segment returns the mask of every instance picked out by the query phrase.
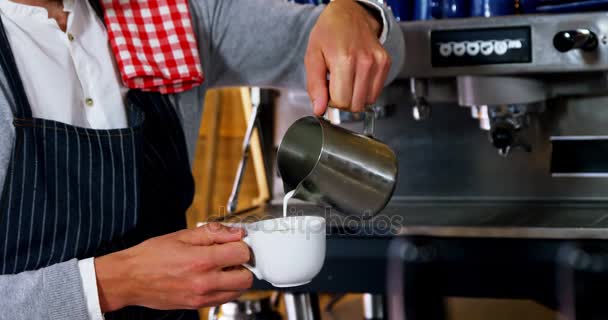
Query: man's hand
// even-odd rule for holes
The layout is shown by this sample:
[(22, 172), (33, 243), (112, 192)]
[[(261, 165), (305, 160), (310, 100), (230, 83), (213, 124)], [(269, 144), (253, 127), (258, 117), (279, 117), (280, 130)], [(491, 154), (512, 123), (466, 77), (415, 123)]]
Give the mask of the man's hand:
[(249, 261), (250, 257), (249, 247), (241, 240), (244, 235), (244, 230), (229, 228), (219, 224), (209, 224), (194, 230), (185, 230), (148, 240), (132, 248), (95, 259), (99, 295), (102, 312), (108, 312), (135, 305), (164, 310), (179, 309), (197, 309), (202, 307), (221, 304), (237, 298), (252, 285), (253, 275), (241, 265)]
[[(307, 89), (313, 103), (315, 114), (320, 115), (324, 114), (328, 105), (353, 112), (362, 112), (366, 105), (374, 103), (381, 92), (391, 65), (390, 56), (381, 45), (378, 38), (382, 25), (367, 10), (354, 0), (335, 0), (328, 5), (319, 18), (310, 35), (309, 44), (305, 59), (307, 79)], [(328, 72), (330, 76), (329, 85), (327, 79)]]

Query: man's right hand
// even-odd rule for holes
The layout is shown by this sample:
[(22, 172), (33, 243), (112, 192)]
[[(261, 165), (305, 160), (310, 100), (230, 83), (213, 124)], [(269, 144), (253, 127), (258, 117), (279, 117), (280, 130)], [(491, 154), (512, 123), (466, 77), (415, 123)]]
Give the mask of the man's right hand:
[(241, 229), (228, 228), (220, 224), (208, 224), (193, 230), (185, 230), (151, 239), (131, 248), (95, 259), (95, 264), (100, 302), (102, 312), (109, 312), (134, 305), (163, 310), (182, 309), (197, 309), (202, 307), (221, 304), (239, 297), (243, 291), (251, 287), (253, 279), (251, 272), (240, 266), (250, 260), (249, 247), (241, 240), (246, 233)]

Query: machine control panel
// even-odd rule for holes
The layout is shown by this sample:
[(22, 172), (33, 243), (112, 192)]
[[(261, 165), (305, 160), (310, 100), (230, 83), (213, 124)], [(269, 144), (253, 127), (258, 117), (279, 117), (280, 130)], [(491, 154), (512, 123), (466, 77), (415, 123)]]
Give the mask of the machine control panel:
[(451, 67), (495, 64), (516, 63), (528, 63), (532, 62), (532, 44), (530, 27), (509, 27), (505, 28), (473, 29), (431, 31), (431, 37), (432, 67)]

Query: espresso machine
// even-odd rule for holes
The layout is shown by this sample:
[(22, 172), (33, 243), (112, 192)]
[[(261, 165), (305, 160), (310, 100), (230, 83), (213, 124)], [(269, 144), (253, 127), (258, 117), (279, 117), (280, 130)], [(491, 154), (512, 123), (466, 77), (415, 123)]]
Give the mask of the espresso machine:
[[(410, 149), (409, 157), (398, 159), (403, 163), (395, 200), (431, 198), (437, 202), (456, 198), (474, 201), (507, 202), (580, 201), (601, 202), (608, 199), (608, 159), (605, 150), (608, 132), (604, 123), (608, 114), (604, 108), (608, 91), (608, 13), (585, 13), (583, 14), (533, 15), (424, 21), (402, 24), (407, 50), (399, 80), (386, 90), (382, 104), (396, 104), (404, 108), (411, 102), (411, 120), (402, 119), (400, 132), (387, 128), (391, 133), (388, 144), (394, 146), (398, 153)], [(394, 121), (386, 120), (386, 127), (392, 127)], [(407, 174), (415, 168), (416, 174)]]
[[(423, 121), (431, 116), (433, 103), (454, 103), (470, 109), (471, 117), (479, 120), (480, 129), (488, 132), (490, 142), (502, 157), (507, 157), (512, 150), (518, 149), (528, 153), (533, 152), (532, 146), (525, 136), (532, 123), (541, 119), (547, 110), (548, 101), (559, 99), (567, 105), (576, 104), (576, 96), (600, 96), (607, 93), (605, 71), (607, 67), (606, 45), (608, 40), (605, 34), (607, 26), (604, 12), (595, 14), (539, 15), (450, 20), (438, 20), (403, 25), (407, 47), (406, 61), (400, 75), (401, 79), (409, 79), (412, 97), (415, 101), (412, 114), (416, 120)], [(557, 121), (558, 130), (549, 133), (556, 136), (553, 141), (561, 141), (565, 135), (582, 135), (577, 132), (565, 132)], [(594, 136), (601, 134), (590, 129), (585, 136)]]
[[(599, 319), (608, 316), (601, 298), (608, 287), (608, 12), (546, 15), (529, 15), (406, 22), (400, 24), (406, 44), (406, 56), (397, 79), (386, 88), (375, 107), (380, 115), (376, 122), (375, 136), (393, 149), (399, 161), (399, 177), (393, 198), (385, 209), (372, 219), (349, 217), (334, 210), (305, 203), (295, 204), (292, 210), (299, 214), (324, 216), (328, 222), (326, 263), (320, 274), (308, 285), (290, 289), (285, 294), (290, 319), (317, 319), (318, 302), (309, 300), (317, 293), (364, 293), (364, 319), (447, 319), (449, 314), (444, 302), (450, 297), (461, 297), (534, 300), (569, 319)], [(275, 201), (259, 211), (248, 214), (266, 217), (281, 216), (281, 194), (275, 190)], [(355, 116), (342, 114), (340, 125), (360, 132), (364, 124)], [(265, 282), (255, 281), (254, 289), (276, 290)], [(276, 122), (287, 122), (278, 112)], [(281, 133), (276, 133), (275, 146), (280, 141)]]
[(424, 21), (401, 24), (408, 52), (398, 80), (385, 91), (382, 105), (396, 104), (400, 121), (385, 119), (384, 133), (400, 160), (400, 180), (392, 206), (383, 214), (403, 219), (389, 249), (390, 260), (386, 282), (390, 319), (446, 319), (447, 311), (443, 299), (447, 297), (477, 297), (531, 299), (559, 312), (567, 319), (600, 319), (608, 314), (593, 296), (607, 287), (605, 266), (608, 234), (608, 111), (608, 13), (548, 14)]

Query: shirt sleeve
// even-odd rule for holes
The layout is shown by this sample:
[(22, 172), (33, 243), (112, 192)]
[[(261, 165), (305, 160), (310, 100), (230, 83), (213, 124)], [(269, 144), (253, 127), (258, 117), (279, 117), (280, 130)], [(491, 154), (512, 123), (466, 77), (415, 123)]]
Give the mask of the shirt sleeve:
[(78, 261), (78, 265), (80, 276), (81, 281), (84, 293), (88, 315), (88, 320), (104, 320), (104, 318), (100, 307), (98, 291), (96, 280), (96, 275), (94, 263), (94, 258), (90, 258)]
[(380, 43), (384, 45), (387, 39), (388, 35), (388, 27), (389, 25), (383, 5), (377, 1), (371, 0), (357, 0), (357, 1), (366, 5), (376, 10), (378, 10), (381, 16), (382, 20), (382, 29), (381, 34), (379, 38)]
[(87, 313), (82, 285), (80, 280), (77, 259), (32, 271), (12, 275), (0, 275), (0, 296), (9, 298), (0, 299), (0, 320), (29, 319), (54, 319), (77, 320), (87, 319)]
[[(227, 86), (253, 86), (274, 88), (305, 89), (306, 81), (304, 59), (310, 32), (324, 8), (323, 6), (302, 5), (289, 2), (270, 0), (191, 0), (190, 5), (193, 22), (198, 38), (207, 88)], [(382, 10), (382, 15), (386, 20), (382, 33), (385, 37), (383, 45), (391, 56), (393, 63), (386, 82), (394, 80), (403, 64), (405, 48), (402, 32), (389, 10), (384, 6), (372, 0), (366, 0), (371, 5)]]

